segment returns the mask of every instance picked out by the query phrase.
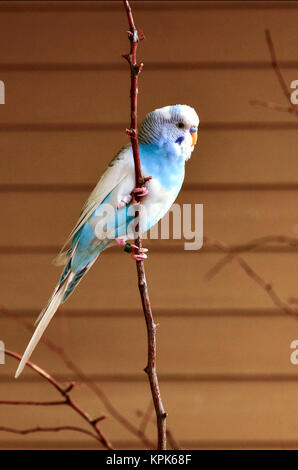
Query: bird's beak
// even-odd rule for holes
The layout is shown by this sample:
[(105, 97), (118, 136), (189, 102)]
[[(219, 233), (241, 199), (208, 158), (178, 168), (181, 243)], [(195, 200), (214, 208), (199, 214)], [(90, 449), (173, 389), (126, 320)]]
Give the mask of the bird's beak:
[(192, 139), (192, 146), (196, 146), (195, 145), (197, 141), (198, 135), (198, 131), (197, 127), (191, 127), (190, 130), (191, 135)]

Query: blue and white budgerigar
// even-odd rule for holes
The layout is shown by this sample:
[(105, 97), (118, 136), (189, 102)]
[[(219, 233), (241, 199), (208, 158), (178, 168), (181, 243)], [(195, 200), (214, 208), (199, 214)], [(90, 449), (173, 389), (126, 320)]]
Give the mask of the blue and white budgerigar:
[[(45, 330), (61, 303), (64, 303), (101, 253), (107, 248), (116, 244), (124, 246), (129, 238), (128, 225), (132, 223), (134, 216), (129, 210), (134, 203), (134, 193), (142, 198), (142, 205), (146, 214), (146, 218), (141, 218), (140, 233), (148, 230), (162, 218), (170, 208), (179, 193), (184, 179), (185, 161), (189, 159), (196, 143), (197, 139), (199, 120), (198, 116), (194, 109), (186, 105), (174, 105), (157, 109), (147, 115), (140, 128), (139, 135), (139, 145), (140, 159), (143, 177), (153, 177), (145, 183), (145, 187), (135, 189), (135, 175), (133, 155), (131, 144), (125, 145), (111, 162), (83, 207), (78, 221), (64, 246), (70, 245), (67, 251), (57, 256), (57, 264), (65, 264), (64, 269), (57, 285), (50, 299), (38, 318), (39, 323), (26, 349), (15, 375), (19, 376)], [(140, 252), (136, 253), (134, 245), (130, 245), (133, 258), (138, 259), (146, 259), (145, 248)], [(114, 209), (115, 213), (111, 217), (110, 221), (102, 217), (107, 204)], [(105, 220), (105, 230), (98, 230), (103, 219)], [(108, 229), (109, 223), (113, 228), (113, 232)]]

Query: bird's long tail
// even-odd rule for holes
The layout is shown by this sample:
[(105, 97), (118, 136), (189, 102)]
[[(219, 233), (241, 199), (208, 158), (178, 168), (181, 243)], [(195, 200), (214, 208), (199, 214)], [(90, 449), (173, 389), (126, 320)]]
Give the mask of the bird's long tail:
[(20, 375), (24, 368), (26, 363), (30, 358), (41, 337), (62, 302), (63, 304), (68, 297), (69, 297), (82, 278), (94, 263), (97, 257), (97, 256), (83, 268), (76, 273), (71, 270), (71, 261), (70, 259), (64, 270), (58, 284), (55, 289), (48, 303), (39, 316), (36, 322), (39, 322), (33, 335), (25, 351), (15, 374), (15, 379)]
[(26, 363), (29, 359), (45, 330), (59, 307), (61, 303), (69, 282), (70, 274), (64, 283), (59, 286), (57, 286), (54, 292), (45, 309), (42, 313), (42, 317), (27, 347), (20, 362), (14, 377), (16, 378), (20, 375), (24, 368)]

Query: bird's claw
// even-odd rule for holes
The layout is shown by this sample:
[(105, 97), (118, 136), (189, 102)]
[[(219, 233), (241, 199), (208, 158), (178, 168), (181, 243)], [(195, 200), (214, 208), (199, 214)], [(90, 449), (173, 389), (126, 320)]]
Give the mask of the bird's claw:
[(139, 204), (139, 201), (136, 200), (136, 197), (139, 198), (146, 196), (149, 193), (148, 189), (144, 186), (140, 187), (137, 187), (133, 189), (131, 193), (132, 197), (132, 204), (135, 205)]
[(147, 259), (147, 255), (146, 254), (148, 251), (148, 249), (143, 247), (139, 248), (137, 245), (128, 243), (124, 240), (119, 238), (120, 239), (115, 239), (115, 243), (116, 242), (118, 246), (124, 247), (124, 251), (131, 253), (132, 258), (137, 261), (141, 261)]
[(148, 255), (147, 257), (146, 252), (148, 252), (148, 249), (146, 248), (140, 248), (133, 244), (130, 245), (130, 250), (132, 258), (137, 261), (141, 261), (147, 259)]
[(147, 255), (144, 253), (142, 254), (133, 254), (131, 255), (134, 260), (137, 261), (145, 261), (143, 260), (147, 259)]

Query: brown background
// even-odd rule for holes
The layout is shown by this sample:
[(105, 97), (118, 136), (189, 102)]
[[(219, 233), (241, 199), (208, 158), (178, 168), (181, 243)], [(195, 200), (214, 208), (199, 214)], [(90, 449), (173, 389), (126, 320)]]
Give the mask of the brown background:
[[(126, 139), (123, 130), (128, 124), (129, 71), (119, 54), (128, 50), (126, 17), (120, 2), (0, 2), (0, 77), (6, 84), (6, 104), (0, 107), (0, 184), (1, 198), (0, 263), (1, 306), (4, 310), (0, 324), (0, 337), (9, 349), (22, 353), (30, 334), (10, 316), (12, 312), (32, 322), (46, 301), (60, 274), (51, 262), (73, 226), (84, 200), (109, 161)], [(139, 57), (146, 63), (140, 79), (140, 117), (157, 107), (185, 102), (197, 108), (201, 120), (199, 144), (187, 166), (186, 180), (179, 202), (204, 203), (204, 233), (228, 243), (240, 243), (256, 237), (281, 234), (298, 236), (297, 123), (292, 115), (249, 105), (251, 98), (287, 104), (271, 68), (264, 36), (264, 28), (271, 29), (287, 83), (298, 78), (297, 25), (298, 4), (285, 2), (203, 2), (138, 2), (133, 6), (137, 23), (144, 31), (147, 39), (139, 49)], [(211, 282), (205, 282), (204, 275), (222, 256), (214, 250), (185, 253), (182, 242), (150, 242), (150, 258), (146, 264), (155, 319), (161, 323), (158, 333), (158, 367), (169, 426), (183, 447), (192, 448), (298, 447), (297, 368), (290, 363), (290, 342), (298, 337), (297, 323), (276, 309), (265, 293), (233, 262)], [(82, 369), (101, 385), (117, 409), (137, 424), (136, 409), (146, 410), (150, 399), (146, 377), (142, 371), (146, 358), (146, 335), (136, 284), (135, 266), (125, 254), (112, 250), (104, 254), (51, 324), (46, 335), (63, 346)], [(297, 293), (297, 251), (272, 246), (245, 254), (245, 259), (287, 299)], [(80, 424), (67, 409), (31, 408), (1, 406), (0, 425), (24, 428), (36, 425)], [(12, 377), (16, 364), (10, 359), (0, 370), (0, 399), (56, 399), (55, 393), (27, 370), (16, 383)], [(86, 437), (71, 432), (23, 436), (0, 433), (1, 448), (89, 448), (95, 445)], [(62, 380), (73, 378), (60, 360), (41, 343), (33, 356), (34, 361)], [(135, 448), (143, 445), (110, 417), (101, 426), (117, 448)], [(84, 385), (73, 393), (92, 415), (96, 416), (105, 410)]]

